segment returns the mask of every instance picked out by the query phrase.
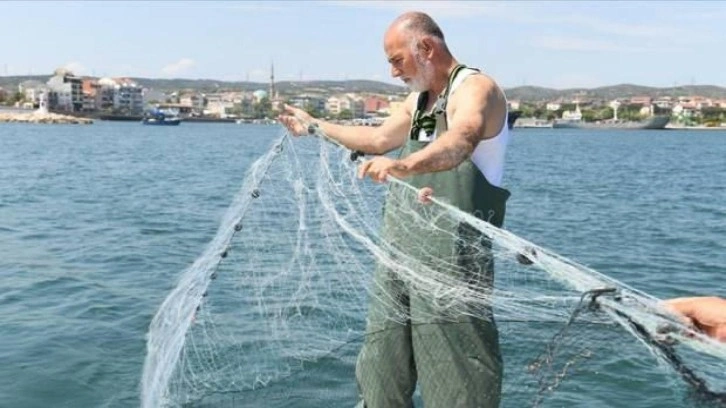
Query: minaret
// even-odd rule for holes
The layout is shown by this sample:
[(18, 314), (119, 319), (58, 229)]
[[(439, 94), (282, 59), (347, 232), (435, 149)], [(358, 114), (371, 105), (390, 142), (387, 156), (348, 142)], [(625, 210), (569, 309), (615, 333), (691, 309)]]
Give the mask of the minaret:
[(276, 99), (276, 94), (274, 78), (274, 62), (271, 62), (270, 83), (269, 97), (271, 101), (272, 100)]

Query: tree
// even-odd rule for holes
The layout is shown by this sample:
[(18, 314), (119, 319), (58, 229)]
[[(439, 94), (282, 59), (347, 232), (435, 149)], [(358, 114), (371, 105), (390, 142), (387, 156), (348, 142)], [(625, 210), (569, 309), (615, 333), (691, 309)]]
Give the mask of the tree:
[(576, 107), (577, 106), (573, 103), (562, 103), (559, 110), (561, 115), (562, 110), (563, 111), (575, 111)]
[(20, 92), (15, 92), (9, 100), (9, 102), (13, 104), (24, 100), (24, 94)]
[(590, 109), (587, 110), (583, 110), (582, 113), (582, 120), (588, 122), (592, 122), (600, 119), (598, 117), (598, 112)]
[(528, 118), (533, 116), (534, 109), (532, 106), (524, 104), (520, 104), (521, 117)]
[(622, 120), (631, 121), (637, 121), (642, 119), (642, 114), (641, 116), (640, 111), (643, 105), (641, 104), (628, 104), (626, 105), (621, 105), (618, 109), (618, 119)]
[(338, 119), (344, 120), (348, 120), (353, 118), (353, 116), (352, 112), (348, 109), (342, 109), (338, 115)]
[(269, 118), (273, 116), (272, 111), (272, 105), (270, 100), (267, 96), (258, 102), (253, 105), (253, 118), (258, 119)]
[(716, 122), (716, 121), (720, 122), (723, 118), (726, 111), (725, 109), (718, 107), (705, 107), (701, 109), (701, 114), (704, 121), (711, 122)]
[(614, 118), (614, 110), (610, 107), (603, 107), (599, 112), (599, 117), (604, 120), (606, 119), (610, 119)]
[(303, 109), (304, 110), (313, 117), (315, 118), (319, 118), (323, 117), (327, 114), (326, 113), (324, 109), (320, 109), (319, 105), (311, 103), (309, 101), (304, 104)]

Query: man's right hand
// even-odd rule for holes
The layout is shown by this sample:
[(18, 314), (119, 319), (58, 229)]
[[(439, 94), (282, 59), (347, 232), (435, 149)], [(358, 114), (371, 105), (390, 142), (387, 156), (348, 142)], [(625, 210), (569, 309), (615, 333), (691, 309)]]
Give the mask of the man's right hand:
[(726, 299), (715, 297), (693, 297), (689, 298), (681, 298), (671, 299), (664, 302), (667, 308), (681, 315), (690, 323), (708, 335), (720, 341), (726, 342)]
[(277, 118), (288, 130), (292, 134), (296, 136), (304, 135), (308, 133), (308, 125), (313, 124), (315, 120), (308, 113), (301, 109), (285, 104), (283, 113)]

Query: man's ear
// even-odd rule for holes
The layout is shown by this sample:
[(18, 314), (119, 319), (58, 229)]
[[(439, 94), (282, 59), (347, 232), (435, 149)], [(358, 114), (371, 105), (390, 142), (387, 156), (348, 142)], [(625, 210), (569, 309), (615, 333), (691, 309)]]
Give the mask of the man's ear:
[(433, 44), (430, 38), (423, 38), (420, 43), (420, 47), (422, 51), (423, 51), (425, 55), (430, 56), (430, 54), (433, 50)]

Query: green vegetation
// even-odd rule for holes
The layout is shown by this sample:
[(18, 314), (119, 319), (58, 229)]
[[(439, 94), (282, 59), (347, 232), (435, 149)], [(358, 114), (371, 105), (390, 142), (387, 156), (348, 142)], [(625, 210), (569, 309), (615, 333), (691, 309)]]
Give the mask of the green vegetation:
[(344, 109), (340, 111), (341, 112), (337, 115), (337, 119), (344, 120), (348, 120), (353, 118), (353, 116), (352, 112), (348, 109)]
[(270, 118), (274, 116), (271, 102), (269, 98), (266, 97), (261, 99), (258, 103), (253, 104), (252, 117), (256, 119)]
[(726, 121), (726, 109), (718, 107), (705, 107), (701, 109), (701, 115), (704, 122), (716, 122), (720, 123)]
[(317, 106), (316, 105), (309, 102), (306, 102), (302, 109), (315, 118), (321, 118), (325, 117), (327, 113), (325, 109), (321, 109)]
[(19, 92), (13, 92), (15, 93), (10, 92), (12, 93), (0, 93), (0, 104), (4, 105), (11, 106), (18, 102), (20, 102), (24, 100), (24, 96), (23, 94)]

